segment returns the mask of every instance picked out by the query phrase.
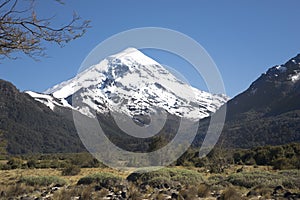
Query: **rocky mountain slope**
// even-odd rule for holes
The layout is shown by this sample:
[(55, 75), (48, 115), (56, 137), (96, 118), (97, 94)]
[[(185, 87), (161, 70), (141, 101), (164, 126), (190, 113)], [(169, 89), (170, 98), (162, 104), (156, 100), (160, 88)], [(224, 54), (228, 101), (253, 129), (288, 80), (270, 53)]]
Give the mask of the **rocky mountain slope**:
[(33, 153), (42, 152), (46, 153), (61, 152), (80, 152), (85, 150), (78, 136), (71, 117), (71, 112), (67, 110), (54, 112), (42, 103), (35, 101), (32, 97), (25, 93), (20, 92), (15, 86), (8, 82), (0, 79), (0, 133), (0, 140), (5, 142), (7, 152), (12, 154)]
[(225, 146), (248, 148), (255, 146), (268, 145), (275, 145), (284, 144), (292, 142), (300, 142), (300, 54), (291, 59), (284, 64), (275, 66), (270, 68), (251, 84), (247, 90), (227, 102), (227, 114), (225, 126), (221, 137), (219, 143)]

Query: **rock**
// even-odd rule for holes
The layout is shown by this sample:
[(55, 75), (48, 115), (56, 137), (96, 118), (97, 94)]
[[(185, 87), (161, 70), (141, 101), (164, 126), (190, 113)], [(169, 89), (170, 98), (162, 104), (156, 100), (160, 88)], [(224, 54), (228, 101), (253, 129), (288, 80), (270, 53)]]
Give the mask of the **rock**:
[(126, 198), (127, 196), (126, 192), (124, 191), (122, 191), (121, 196), (122, 198)]
[(1, 190), (0, 197), (5, 197), (6, 196), (6, 192), (2, 191)]
[(96, 185), (94, 189), (96, 190), (94, 191), (99, 191), (103, 188), (101, 186), (97, 185)]
[(61, 184), (56, 184), (52, 187), (60, 187), (60, 188), (64, 186)]
[(183, 188), (182, 187), (180, 184), (176, 186), (176, 190), (179, 191)]
[(176, 193), (172, 193), (171, 195), (171, 199), (173, 199), (177, 200), (178, 198), (178, 194)]
[(247, 193), (247, 197), (259, 196), (257, 195), (259, 195), (255, 190), (251, 190)]
[(46, 197), (48, 195), (48, 191), (45, 191), (42, 193), (41, 194), (42, 197)]
[(23, 197), (21, 197), (20, 200), (34, 200), (34, 198), (33, 197), (25, 196)]
[(285, 192), (284, 191), (284, 190), (283, 186), (279, 185), (280, 186), (276, 186), (274, 189), (274, 190), (273, 194), (277, 194)]
[(283, 196), (284, 198), (289, 199), (294, 199), (292, 200), (296, 199), (300, 199), (300, 194), (294, 193), (289, 192), (291, 191), (287, 191)]
[(60, 189), (60, 187), (52, 187), (51, 189), (51, 193), (52, 193)]
[(164, 183), (163, 187), (164, 185), (164, 189), (165, 187), (167, 189), (171, 187), (166, 183)]
[(289, 198), (294, 195), (290, 192), (288, 191), (284, 194), (284, 198)]

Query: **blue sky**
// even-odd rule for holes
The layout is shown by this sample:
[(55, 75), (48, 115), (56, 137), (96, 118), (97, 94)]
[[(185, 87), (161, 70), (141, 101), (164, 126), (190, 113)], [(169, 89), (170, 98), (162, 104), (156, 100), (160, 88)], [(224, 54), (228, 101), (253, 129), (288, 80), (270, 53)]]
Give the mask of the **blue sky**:
[[(283, 63), (300, 52), (300, 28), (299, 24), (300, 16), (300, 0), (261, 0), (243, 1), (187, 0), (183, 1), (169, 0), (147, 0), (104, 0), (89, 0), (85, 1), (81, 0), (69, 2), (63, 7), (50, 0), (40, 1), (36, 5), (39, 12), (46, 16), (56, 15), (57, 24), (70, 19), (74, 10), (83, 18), (92, 20), (91, 27), (85, 36), (73, 42), (62, 48), (52, 44), (46, 44), (48, 57), (37, 62), (25, 56), (17, 60), (1, 60), (0, 67), (0, 78), (10, 81), (16, 85), (20, 90), (31, 90), (41, 92), (54, 85), (75, 76), (82, 62), (91, 50), (102, 41), (115, 34), (129, 29), (143, 27), (162, 27), (179, 31), (191, 37), (203, 46), (216, 63), (223, 78), (227, 94), (232, 97), (246, 89), (255, 79), (272, 66)], [(174, 68), (184, 76), (192, 85), (205, 90), (202, 80), (185, 61), (164, 53), (145, 51), (145, 53), (162, 63)]]

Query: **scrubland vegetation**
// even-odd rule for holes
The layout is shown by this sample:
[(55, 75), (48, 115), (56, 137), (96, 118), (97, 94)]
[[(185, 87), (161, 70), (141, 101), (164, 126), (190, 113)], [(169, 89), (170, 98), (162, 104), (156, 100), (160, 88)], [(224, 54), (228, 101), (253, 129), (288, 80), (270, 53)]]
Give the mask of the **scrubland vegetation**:
[(289, 144), (291, 145), (261, 147), (249, 150), (242, 150), (234, 149), (225, 151), (220, 149), (215, 149), (205, 158), (199, 158), (196, 150), (189, 150), (171, 166), (154, 171), (144, 171), (132, 169), (125, 171), (110, 169), (99, 162), (87, 153), (71, 154), (27, 155), (11, 157), (7, 155), (5, 160), (1, 160), (0, 180), (0, 199), (222, 199), (231, 199), (235, 200), (244, 199), (295, 199), (300, 198), (299, 144)]

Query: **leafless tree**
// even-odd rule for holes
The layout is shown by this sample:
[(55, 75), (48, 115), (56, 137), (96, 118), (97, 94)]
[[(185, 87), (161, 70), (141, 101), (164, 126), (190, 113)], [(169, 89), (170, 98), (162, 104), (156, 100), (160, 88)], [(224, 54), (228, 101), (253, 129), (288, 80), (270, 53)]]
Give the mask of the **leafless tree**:
[[(72, 19), (67, 23), (59, 27), (54, 26), (55, 17), (45, 18), (39, 18), (35, 9), (35, 1), (33, 0), (0, 0), (0, 59), (9, 58), (13, 59), (17, 58), (16, 53), (21, 52), (35, 59), (45, 55), (45, 48), (43, 44), (45, 42), (55, 43), (62, 46), (69, 42), (82, 36), (89, 27), (89, 20), (82, 20), (77, 14), (73, 14)], [(53, 1), (59, 4), (63, 4), (62, 0), (55, 0)], [(21, 1), (24, 3), (20, 7)], [(25, 8), (19, 8), (24, 6), (25, 3)]]

